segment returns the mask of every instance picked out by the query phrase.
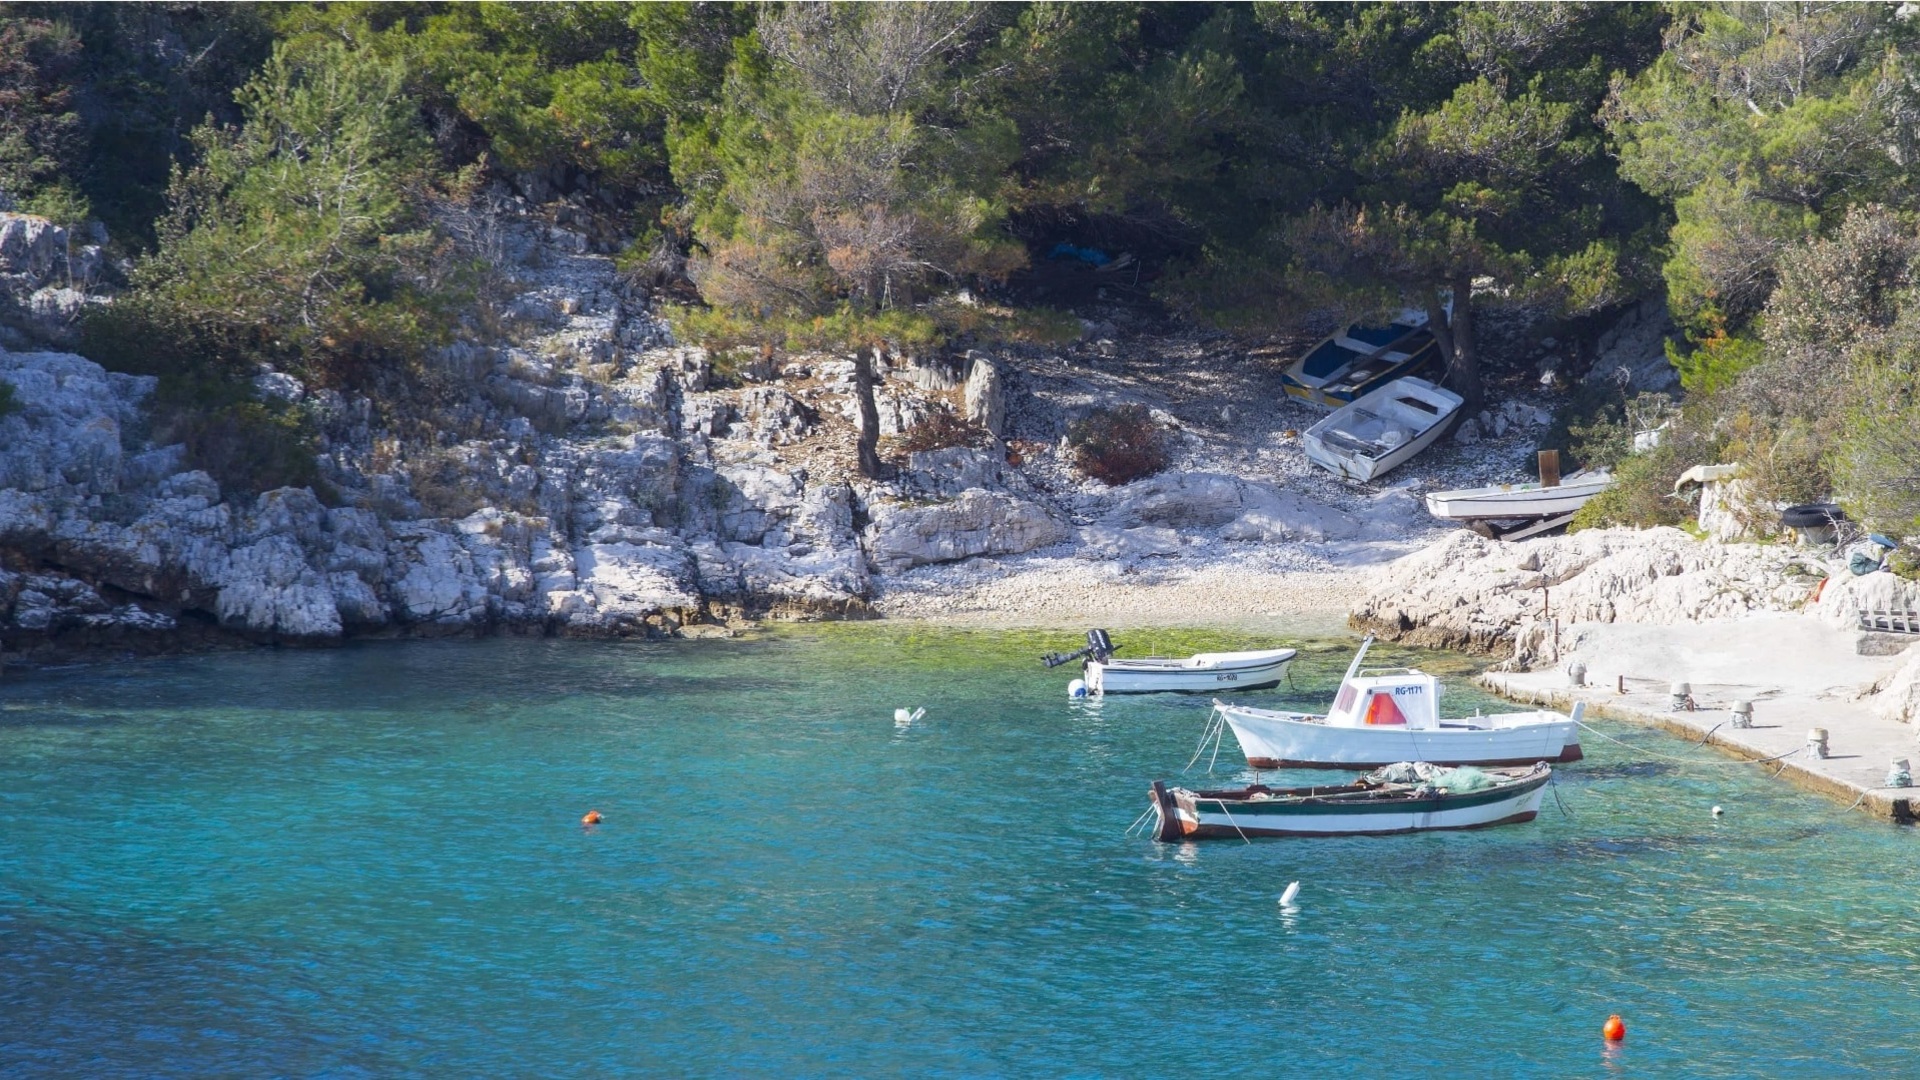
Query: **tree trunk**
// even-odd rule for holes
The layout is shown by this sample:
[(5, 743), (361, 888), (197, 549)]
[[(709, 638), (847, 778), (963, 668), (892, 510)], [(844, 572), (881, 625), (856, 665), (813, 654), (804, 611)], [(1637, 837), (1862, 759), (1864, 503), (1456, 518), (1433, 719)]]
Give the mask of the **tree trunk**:
[[(859, 430), (857, 440), (858, 467), (862, 475), (870, 479), (879, 479), (881, 475), (881, 464), (877, 454), (877, 443), (879, 435), (879, 425), (874, 393), (874, 368), (867, 350), (856, 349), (853, 357), (857, 408), (859, 416)], [(874, 345), (873, 355), (878, 356), (880, 347)]]
[(1429, 325), (1433, 330), (1447, 367), (1442, 382), (1461, 395), (1465, 402), (1463, 414), (1476, 413), (1484, 402), (1485, 391), (1479, 370), (1470, 299), (1471, 277), (1452, 282), (1453, 299), (1451, 319), (1442, 305), (1439, 288), (1431, 289), (1427, 298)]

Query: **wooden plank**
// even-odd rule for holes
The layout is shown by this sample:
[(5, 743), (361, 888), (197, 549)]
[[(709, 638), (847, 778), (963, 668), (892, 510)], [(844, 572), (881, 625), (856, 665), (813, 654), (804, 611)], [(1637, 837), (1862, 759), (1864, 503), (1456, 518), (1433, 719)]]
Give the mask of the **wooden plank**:
[(1557, 449), (1538, 451), (1538, 467), (1541, 485), (1544, 489), (1560, 486), (1561, 478), (1559, 456)]
[(1526, 539), (1565, 525), (1575, 516), (1572, 512), (1553, 517), (1540, 519), (1528, 524), (1500, 534), (1497, 538), (1506, 541), (1514, 541)]

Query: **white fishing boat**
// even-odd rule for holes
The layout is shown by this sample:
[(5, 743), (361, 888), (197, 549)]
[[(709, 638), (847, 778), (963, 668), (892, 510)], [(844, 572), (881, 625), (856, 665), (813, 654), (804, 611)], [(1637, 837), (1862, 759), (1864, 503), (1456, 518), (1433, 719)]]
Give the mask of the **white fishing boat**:
[(1302, 440), (1307, 458), (1344, 478), (1363, 482), (1372, 480), (1417, 455), (1435, 441), (1464, 402), (1460, 396), (1420, 377), (1403, 377), (1386, 384), (1345, 405), (1307, 430)]
[(1041, 659), (1050, 668), (1078, 659), (1082, 664), (1085, 694), (1173, 692), (1214, 692), (1271, 688), (1279, 684), (1298, 652), (1290, 648), (1196, 654), (1185, 658), (1116, 659), (1112, 654), (1118, 650), (1104, 630), (1089, 630), (1087, 646), (1071, 654), (1048, 654)]
[(1257, 784), (1241, 788), (1198, 791), (1152, 783), (1152, 811), (1157, 815), (1156, 839), (1163, 841), (1284, 836), (1384, 835), (1422, 831), (1471, 829), (1532, 820), (1536, 816), (1552, 772), (1544, 761), (1526, 769), (1446, 768), (1423, 763), (1395, 763), (1348, 784), (1276, 789)]
[(1573, 513), (1610, 484), (1613, 478), (1609, 472), (1595, 471), (1566, 477), (1557, 485), (1548, 487), (1536, 482), (1492, 486), (1429, 493), (1426, 497), (1427, 508), (1434, 517), (1451, 520), (1514, 519), (1549, 517)]
[(1439, 717), (1440, 680), (1417, 669), (1363, 670), (1360, 666), (1373, 639), (1368, 637), (1351, 663), (1329, 711), (1323, 715), (1251, 708), (1215, 701), (1216, 721), (1231, 727), (1249, 764), (1256, 768), (1375, 768), (1391, 762), (1419, 761), (1443, 765), (1515, 766), (1539, 761), (1570, 762), (1582, 759), (1578, 727), (1584, 706), (1576, 703), (1573, 717), (1550, 711), (1530, 711), (1449, 719)]

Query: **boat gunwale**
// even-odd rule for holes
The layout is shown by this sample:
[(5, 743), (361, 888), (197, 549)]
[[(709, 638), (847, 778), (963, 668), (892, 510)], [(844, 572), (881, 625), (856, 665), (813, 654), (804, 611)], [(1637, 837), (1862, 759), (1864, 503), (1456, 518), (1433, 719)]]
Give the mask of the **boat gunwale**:
[[(1262, 658), (1228, 662), (1203, 666), (1170, 666), (1175, 665), (1191, 665), (1192, 658), (1112, 658), (1102, 661), (1091, 661), (1101, 665), (1104, 670), (1137, 673), (1169, 674), (1174, 673), (1193, 674), (1260, 670), (1292, 662), (1298, 655), (1298, 649), (1286, 648), (1270, 651), (1273, 655)], [(1210, 654), (1194, 654), (1201, 657)]]
[[(1420, 785), (1390, 784), (1371, 789), (1344, 784), (1344, 790), (1322, 794), (1288, 795), (1293, 792), (1320, 792), (1322, 788), (1265, 789), (1270, 798), (1232, 797), (1232, 789), (1217, 789), (1212, 792), (1175, 788), (1169, 790), (1177, 802), (1183, 793), (1198, 809), (1201, 802), (1213, 803), (1221, 813), (1243, 813), (1248, 817), (1307, 816), (1346, 813), (1372, 814), (1393, 812), (1434, 813), (1449, 809), (1469, 809), (1524, 795), (1551, 781), (1552, 769), (1540, 761), (1533, 770), (1478, 791), (1457, 793), (1443, 791), (1426, 797), (1416, 794)], [(1237, 790), (1250, 793), (1265, 786), (1256, 784)], [(1362, 795), (1375, 801), (1362, 801)]]

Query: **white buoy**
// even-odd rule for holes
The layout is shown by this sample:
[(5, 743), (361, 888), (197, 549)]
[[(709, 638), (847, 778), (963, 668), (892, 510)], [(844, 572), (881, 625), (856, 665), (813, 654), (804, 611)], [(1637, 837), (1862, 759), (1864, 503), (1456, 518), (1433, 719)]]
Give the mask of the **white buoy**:
[(1288, 885), (1281, 895), (1279, 902), (1282, 907), (1292, 907), (1301, 886), (1297, 880)]
[(1723, 808), (1718, 805), (1714, 805), (1711, 809), (1711, 815), (1717, 818), (1723, 816), (1724, 812)]
[(904, 728), (909, 726), (925, 715), (925, 708), (921, 707), (911, 711), (904, 708), (896, 708), (894, 715), (896, 727)]
[(1085, 698), (1088, 694), (1086, 683), (1083, 680), (1075, 679), (1068, 684), (1068, 693), (1070, 698)]

